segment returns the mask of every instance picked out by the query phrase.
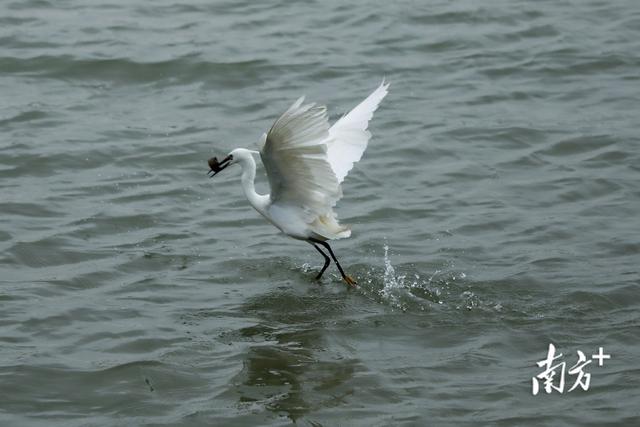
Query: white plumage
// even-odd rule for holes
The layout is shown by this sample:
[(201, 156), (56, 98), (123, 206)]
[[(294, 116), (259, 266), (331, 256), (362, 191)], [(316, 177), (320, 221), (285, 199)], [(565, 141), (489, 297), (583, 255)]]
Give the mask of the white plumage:
[(257, 152), (240, 148), (233, 150), (221, 163), (214, 158), (209, 161), (213, 176), (230, 164), (239, 163), (242, 168), (242, 185), (244, 193), (252, 206), (269, 221), (290, 237), (311, 242), (325, 257), (325, 265), (318, 278), (328, 266), (328, 257), (314, 244), (319, 243), (328, 249), (346, 281), (353, 280), (345, 276), (326, 241), (350, 236), (350, 229), (339, 224), (333, 208), (342, 196), (341, 184), (355, 163), (361, 159), (371, 135), (367, 129), (374, 112), (387, 93), (388, 85), (383, 81), (379, 87), (357, 106), (330, 127), (325, 107), (314, 104), (304, 104), (304, 97), (300, 98), (276, 120), (270, 130), (261, 137), (259, 154), (265, 167), (271, 192), (268, 196), (255, 193), (254, 183), (256, 167), (252, 154)]
[(328, 160), (340, 184), (341, 183), (352, 168), (354, 163), (360, 160), (367, 146), (368, 142), (371, 137), (371, 133), (367, 130), (368, 124), (379, 104), (387, 94), (388, 85), (383, 82), (374, 92), (347, 114), (337, 121), (329, 130), (330, 137), (327, 141), (327, 154)]

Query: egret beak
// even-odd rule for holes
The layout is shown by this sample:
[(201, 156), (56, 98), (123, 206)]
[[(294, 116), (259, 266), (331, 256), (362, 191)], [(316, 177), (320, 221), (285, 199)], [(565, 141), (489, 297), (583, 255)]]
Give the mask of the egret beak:
[(207, 172), (210, 178), (214, 177), (218, 173), (227, 167), (231, 162), (233, 156), (229, 155), (220, 162), (218, 162), (217, 157), (210, 158), (208, 161), (208, 164), (211, 170)]

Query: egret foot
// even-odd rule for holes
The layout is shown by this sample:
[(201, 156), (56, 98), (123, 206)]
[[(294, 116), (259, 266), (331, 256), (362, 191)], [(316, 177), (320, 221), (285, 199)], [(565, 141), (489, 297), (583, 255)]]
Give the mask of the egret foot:
[(328, 251), (336, 265), (344, 281), (351, 287), (355, 287), (357, 283), (353, 278), (346, 274), (338, 261), (329, 244), (325, 241), (320, 240), (310, 237), (308, 240), (323, 256), (325, 260), (325, 263), (322, 269), (316, 278), (319, 279), (329, 265), (330, 261), (329, 257), (316, 245), (319, 244), (325, 247)]
[(346, 274), (343, 278), (348, 285), (352, 287), (354, 287), (358, 284), (357, 283), (351, 276), (347, 275)]

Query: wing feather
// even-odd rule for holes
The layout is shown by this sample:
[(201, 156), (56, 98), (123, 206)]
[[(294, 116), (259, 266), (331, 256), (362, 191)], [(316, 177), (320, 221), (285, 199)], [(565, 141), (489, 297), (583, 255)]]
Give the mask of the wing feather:
[(326, 142), (329, 137), (329, 125), (325, 107), (312, 104), (303, 105), (304, 98), (300, 98), (283, 114), (275, 122), (267, 134), (261, 149), (261, 157), (265, 167), (271, 189), (271, 197), (272, 203), (286, 204), (302, 208), (308, 215), (307, 221), (312, 221), (320, 215), (328, 214), (342, 194), (338, 180), (327, 158), (327, 147)]
[(363, 101), (359, 104), (347, 114), (337, 121), (329, 130), (329, 136), (327, 154), (328, 160), (332, 168), (340, 184), (353, 167), (354, 163), (360, 160), (368, 144), (371, 134), (367, 130), (369, 122), (382, 99), (387, 95), (389, 84), (383, 81), (380, 86)]
[(277, 207), (292, 206), (300, 208), (304, 215), (304, 220), (315, 234), (329, 238), (349, 237), (350, 230), (340, 225), (332, 208), (342, 196), (341, 183), (353, 166), (361, 157), (371, 136), (367, 130), (368, 124), (382, 99), (386, 96), (389, 85), (383, 81), (378, 88), (356, 107), (330, 127), (328, 121), (325, 107), (312, 104), (304, 104), (304, 97), (300, 98), (287, 109), (274, 123), (268, 133), (263, 135), (259, 142), (261, 157), (266, 170), (271, 192), (270, 196), (272, 205)]

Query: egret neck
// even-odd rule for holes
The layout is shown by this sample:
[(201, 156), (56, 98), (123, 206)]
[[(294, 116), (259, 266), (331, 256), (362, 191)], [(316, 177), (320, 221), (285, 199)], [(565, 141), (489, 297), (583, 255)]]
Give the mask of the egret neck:
[(243, 191), (251, 206), (262, 215), (266, 217), (266, 210), (270, 198), (269, 195), (261, 195), (256, 192), (254, 183), (256, 174), (256, 163), (250, 151), (245, 149), (236, 149), (234, 152), (234, 159), (242, 168), (241, 182)]

